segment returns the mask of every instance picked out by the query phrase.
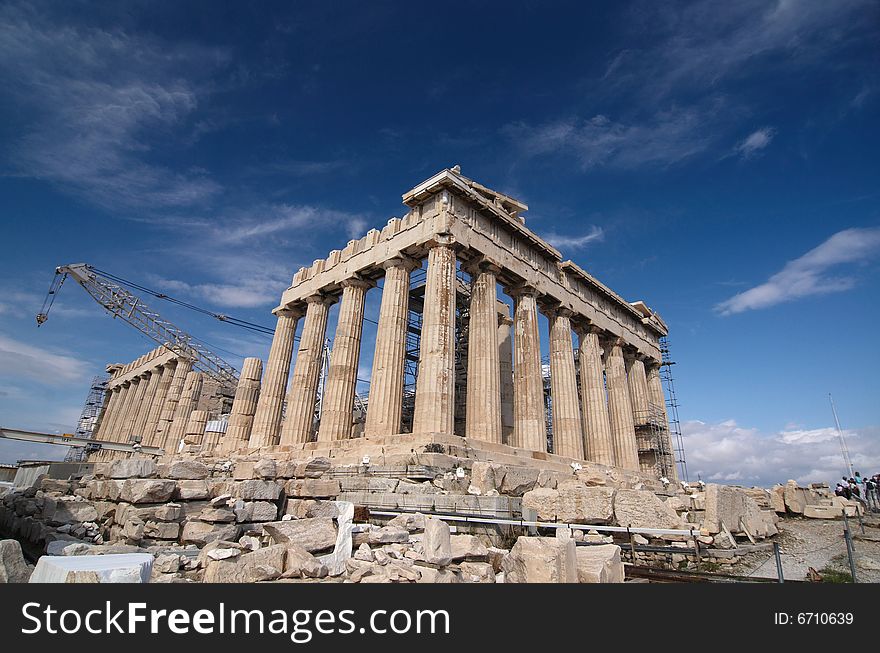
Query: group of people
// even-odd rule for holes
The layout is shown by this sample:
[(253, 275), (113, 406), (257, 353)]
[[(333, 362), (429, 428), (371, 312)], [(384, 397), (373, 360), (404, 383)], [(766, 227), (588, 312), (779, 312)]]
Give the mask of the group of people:
[(880, 511), (880, 474), (876, 474), (870, 477), (863, 477), (856, 471), (853, 476), (848, 478), (844, 476), (841, 481), (837, 483), (835, 490), (835, 494), (849, 499), (854, 499), (862, 503), (868, 509), (872, 511)]

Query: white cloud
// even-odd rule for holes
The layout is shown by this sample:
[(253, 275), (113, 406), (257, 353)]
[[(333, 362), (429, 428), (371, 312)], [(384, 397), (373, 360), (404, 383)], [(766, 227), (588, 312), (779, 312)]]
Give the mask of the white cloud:
[(6, 377), (7, 380), (18, 379), (22, 377), (50, 385), (63, 385), (69, 382), (82, 382), (87, 376), (89, 365), (84, 361), (64, 353), (55, 353), (46, 349), (39, 348), (0, 334), (0, 377)]
[(856, 263), (870, 259), (880, 252), (880, 227), (866, 228), (851, 228), (836, 233), (821, 244), (797, 259), (788, 262), (781, 271), (773, 275), (764, 283), (736, 295), (716, 305), (715, 310), (723, 316), (772, 306), (807, 296), (846, 291), (856, 284), (855, 278), (844, 276), (829, 276), (829, 269), (839, 265)]
[(166, 43), (117, 30), (109, 31), (91, 27), (75, 27), (68, 23), (53, 23), (43, 12), (9, 3), (0, 12), (0, 76), (5, 92), (19, 101), (22, 137), (9, 149), (9, 163), (17, 174), (47, 181), (113, 211), (190, 206), (211, 198), (221, 189), (203, 170), (176, 171), (149, 160), (157, 143), (173, 141), (173, 134), (195, 111), (205, 86), (195, 81), (227, 58), (218, 50)]
[(776, 129), (772, 127), (763, 127), (753, 132), (743, 140), (735, 146), (734, 150), (741, 158), (746, 159), (752, 158), (769, 145), (773, 139), (776, 133)]
[[(833, 482), (847, 472), (842, 455), (836, 429), (825, 427), (813, 429), (785, 430), (771, 434), (761, 433), (758, 429), (742, 427), (734, 419), (712, 424), (694, 420), (682, 423), (682, 432), (689, 473), (693, 481), (699, 476), (702, 480), (768, 487), (792, 478), (803, 484), (811, 482)], [(880, 473), (880, 427), (872, 426), (858, 429), (845, 430), (844, 434), (855, 469), (865, 474)]]
[(561, 235), (554, 232), (547, 233), (543, 237), (545, 240), (555, 247), (562, 250), (569, 249), (581, 249), (594, 242), (598, 242), (604, 240), (604, 232), (602, 228), (595, 225), (592, 225), (587, 233), (578, 236), (566, 235)]

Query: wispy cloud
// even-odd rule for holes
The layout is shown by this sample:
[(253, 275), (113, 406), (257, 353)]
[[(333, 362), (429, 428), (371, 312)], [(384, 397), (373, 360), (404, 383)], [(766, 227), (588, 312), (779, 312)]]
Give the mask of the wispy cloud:
[(0, 334), (0, 377), (18, 380), (21, 376), (44, 384), (61, 385), (71, 382), (81, 382), (86, 378), (89, 367), (88, 363), (66, 353), (59, 353), (30, 345), (7, 336)]
[(834, 276), (827, 274), (834, 266), (856, 263), (870, 259), (880, 253), (880, 227), (867, 228), (852, 228), (837, 232), (820, 245), (798, 258), (787, 263), (780, 272), (773, 275), (764, 283), (736, 295), (716, 305), (715, 310), (722, 315), (730, 315), (750, 310), (765, 308), (807, 296), (845, 291), (853, 287), (857, 280), (850, 276)]
[(587, 233), (578, 236), (574, 235), (563, 235), (552, 232), (543, 235), (543, 238), (553, 246), (560, 249), (581, 249), (594, 242), (598, 242), (604, 240), (604, 231), (600, 226), (592, 225)]
[(768, 146), (776, 135), (776, 129), (772, 127), (763, 127), (753, 132), (735, 146), (734, 152), (744, 159), (750, 159), (757, 155)]
[(117, 30), (109, 31), (91, 27), (76, 27), (47, 18), (44, 12), (11, 3), (0, 9), (0, 78), (5, 90), (29, 110), (20, 112), (22, 137), (10, 149), (7, 164), (15, 174), (49, 181), (100, 206), (117, 211), (191, 206), (219, 194), (221, 188), (203, 169), (175, 170), (154, 161), (156, 144), (173, 141), (174, 130), (183, 125), (195, 111), (204, 91), (207, 72), (226, 62), (227, 54), (215, 49), (167, 43)]
[(568, 154), (578, 159), (583, 169), (590, 169), (604, 166), (627, 169), (632, 169), (647, 165), (666, 166), (676, 164), (704, 151), (717, 141), (718, 135), (713, 126), (725, 107), (723, 99), (714, 97), (710, 102), (685, 108), (674, 108), (658, 112), (649, 118), (629, 121), (616, 121), (601, 113), (585, 120), (570, 119), (534, 126), (524, 123), (511, 124), (502, 129), (524, 156), (533, 157), (549, 154)]
[[(681, 424), (689, 471), (694, 481), (698, 474), (705, 481), (723, 482), (766, 487), (792, 479), (804, 484), (811, 482), (832, 482), (846, 471), (836, 430), (830, 427), (790, 430), (786, 429), (775, 433), (763, 433), (758, 429), (741, 426), (734, 419), (712, 424), (692, 419)], [(880, 471), (880, 427), (875, 426), (843, 431), (855, 469), (867, 474)]]

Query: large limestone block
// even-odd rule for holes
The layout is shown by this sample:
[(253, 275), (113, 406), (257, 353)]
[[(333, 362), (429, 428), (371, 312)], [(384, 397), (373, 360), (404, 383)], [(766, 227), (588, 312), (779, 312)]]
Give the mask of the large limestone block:
[(128, 458), (111, 461), (103, 470), (106, 477), (113, 479), (148, 478), (156, 476), (157, 470), (157, 466), (154, 459), (136, 458)]
[(766, 531), (766, 520), (761, 513), (761, 509), (751, 496), (739, 487), (715, 484), (708, 484), (705, 490), (705, 514), (703, 526), (709, 533), (714, 534), (721, 532), (723, 523), (732, 533), (743, 533), (742, 523), (752, 536), (762, 536)]
[[(342, 491), (349, 492), (349, 491), (384, 492), (395, 492), (399, 483), (398, 479), (391, 478), (358, 476), (344, 477), (338, 481)], [(337, 493), (327, 496), (335, 496)]]
[(278, 579), (284, 571), (287, 547), (281, 544), (277, 544), (246, 554), (208, 562), (203, 582), (210, 583), (250, 583)]
[(74, 556), (42, 556), (38, 561), (35, 569), (30, 579), (30, 583), (58, 583), (81, 582), (112, 583), (148, 583), (151, 575), (154, 558), (152, 554), (132, 553), (134, 554), (121, 554)]
[(576, 547), (578, 583), (624, 583), (624, 568), (621, 558), (621, 550), (618, 545), (611, 544), (584, 546)]
[(222, 540), (225, 541), (235, 541), (239, 536), (241, 528), (234, 524), (214, 524), (198, 521), (190, 521), (185, 523), (183, 529), (180, 539), (182, 544), (194, 544), (201, 547), (209, 543)]
[(497, 491), (499, 486), (503, 480), (504, 473), (503, 468), (499, 465), (487, 462), (477, 461), (473, 463), (471, 471), (471, 486), (478, 492), (483, 495), (493, 491)]
[(175, 498), (186, 501), (191, 501), (207, 499), (210, 495), (209, 487), (205, 480), (179, 480)]
[(513, 466), (506, 468), (499, 490), (501, 494), (512, 496), (521, 496), (535, 487), (539, 473), (537, 469)]
[(8, 539), (6, 540), (0, 540), (0, 583), (27, 583), (31, 575), (31, 571), (24, 558), (19, 541)]
[(675, 511), (652, 492), (648, 490), (624, 489), (618, 489), (614, 496), (614, 518), (618, 525), (639, 528), (650, 528), (677, 529), (683, 527), (681, 520)]
[(566, 539), (535, 537), (520, 537), (502, 563), (506, 583), (578, 583), (576, 544), (573, 539)]
[(287, 578), (322, 578), (328, 575), (328, 567), (300, 546), (287, 544), (286, 557), (283, 576)]
[(429, 518), (425, 520), (424, 533), (422, 541), (423, 549), (423, 555), (426, 562), (440, 566), (448, 565), (451, 561), (452, 557), (452, 553), (449, 526), (444, 522), (437, 519)]
[(460, 565), (460, 571), (463, 582), (474, 583), (495, 583), (495, 572), (491, 564), (483, 562), (462, 562)]
[(794, 480), (789, 480), (784, 487), (783, 493), (785, 506), (788, 511), (795, 514), (803, 514), (806, 503), (806, 492), (803, 488), (799, 488)]
[(161, 503), (170, 500), (176, 489), (176, 483), (174, 480), (162, 479), (150, 479), (142, 480), (130, 479), (125, 481), (120, 497), (122, 501), (136, 504), (143, 503)]
[(281, 487), (273, 481), (261, 480), (254, 479), (236, 482), (232, 486), (232, 494), (234, 497), (249, 501), (261, 500), (264, 501), (275, 501), (280, 497), (281, 491)]
[(557, 520), (565, 523), (604, 524), (610, 522), (613, 517), (613, 502), (614, 490), (606, 487), (589, 487), (576, 483), (563, 483), (558, 486)]
[(548, 488), (536, 488), (525, 493), (522, 497), (522, 508), (525, 510), (532, 510), (536, 515), (538, 521), (549, 522), (555, 522), (557, 519), (559, 496), (559, 491)]
[(97, 520), (98, 514), (93, 503), (86, 501), (66, 501), (46, 499), (44, 503), (44, 519), (51, 524), (72, 524), (86, 522), (93, 522)]
[(210, 471), (204, 463), (194, 460), (175, 460), (164, 466), (162, 470), (162, 476), (169, 479), (186, 480), (201, 480), (205, 479), (210, 475)]
[(842, 511), (833, 505), (826, 506), (822, 505), (805, 505), (803, 515), (805, 517), (817, 519), (833, 519), (842, 518)]
[(786, 512), (785, 501), (785, 488), (781, 485), (775, 485), (770, 491), (770, 506), (776, 513), (783, 514)]
[(304, 499), (292, 498), (287, 500), (286, 507), (286, 513), (297, 519), (320, 517), (329, 517), (334, 518), (339, 516), (339, 510), (335, 501), (326, 501), (311, 499)]
[(341, 492), (340, 483), (337, 479), (317, 479), (307, 478), (288, 481), (286, 485), (287, 496), (305, 498), (328, 498), (335, 497)]
[(294, 544), (311, 553), (331, 548), (335, 545), (337, 537), (337, 531), (331, 518), (308, 518), (296, 520), (269, 522), (263, 524), (264, 532), (268, 534), (276, 544)]
[(485, 560), (488, 556), (488, 549), (482, 541), (475, 536), (466, 534), (454, 535), (450, 537), (451, 553), (452, 560)]

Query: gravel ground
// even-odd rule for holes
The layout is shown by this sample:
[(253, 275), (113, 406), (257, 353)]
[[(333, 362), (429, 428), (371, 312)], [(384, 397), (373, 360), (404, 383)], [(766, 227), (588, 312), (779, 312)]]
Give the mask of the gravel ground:
[[(844, 528), (843, 520), (827, 520), (803, 518), (784, 518), (777, 526), (781, 533), (773, 539), (780, 544), (784, 578), (792, 580), (805, 580), (809, 567), (817, 570), (832, 569), (846, 573), (850, 572), (843, 532)], [(880, 582), (880, 515), (874, 514), (864, 517), (865, 535), (861, 536), (858, 519), (850, 519), (850, 526), (855, 537), (854, 543), (857, 578), (859, 582)], [(750, 553), (731, 569), (731, 573), (764, 577), (776, 577), (777, 571), (775, 557), (772, 551)]]

